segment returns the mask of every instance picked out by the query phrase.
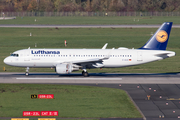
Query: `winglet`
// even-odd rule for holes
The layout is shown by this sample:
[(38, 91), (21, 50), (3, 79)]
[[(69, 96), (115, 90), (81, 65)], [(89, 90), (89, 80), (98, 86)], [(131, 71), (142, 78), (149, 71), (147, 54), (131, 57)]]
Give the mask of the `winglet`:
[(108, 44), (107, 42), (102, 48), (102, 49), (106, 49), (106, 48)]
[(143, 47), (142, 47), (138, 49), (153, 50), (166, 50), (167, 45), (169, 38), (172, 26), (173, 23), (171, 22), (166, 22), (161, 25), (161, 26), (156, 32)]

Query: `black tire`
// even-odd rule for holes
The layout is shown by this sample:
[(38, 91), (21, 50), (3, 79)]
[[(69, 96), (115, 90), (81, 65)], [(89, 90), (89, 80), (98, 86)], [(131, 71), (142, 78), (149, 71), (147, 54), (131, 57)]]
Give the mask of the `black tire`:
[(89, 77), (88, 72), (84, 72), (83, 75), (84, 77), (88, 77), (88, 75)]
[(27, 72), (24, 74), (27, 76), (29, 76), (29, 73)]

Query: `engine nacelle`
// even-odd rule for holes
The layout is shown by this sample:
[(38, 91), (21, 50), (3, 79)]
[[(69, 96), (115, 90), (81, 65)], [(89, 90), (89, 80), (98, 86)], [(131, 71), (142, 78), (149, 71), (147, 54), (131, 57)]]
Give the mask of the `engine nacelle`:
[(73, 68), (73, 65), (71, 64), (57, 64), (55, 71), (59, 74), (67, 74), (73, 72), (71, 71), (79, 70), (79, 68)]

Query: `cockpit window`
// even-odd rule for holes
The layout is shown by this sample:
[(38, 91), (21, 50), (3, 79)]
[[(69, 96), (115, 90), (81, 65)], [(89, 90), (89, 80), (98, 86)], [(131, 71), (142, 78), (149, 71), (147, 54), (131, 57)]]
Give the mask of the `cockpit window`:
[(12, 54), (9, 56), (19, 57), (19, 54)]

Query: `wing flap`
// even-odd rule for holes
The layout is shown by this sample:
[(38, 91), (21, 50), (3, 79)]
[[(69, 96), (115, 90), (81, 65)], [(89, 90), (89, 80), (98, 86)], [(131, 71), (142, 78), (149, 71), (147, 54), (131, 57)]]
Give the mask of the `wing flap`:
[(85, 63), (96, 62), (103, 61), (101, 59), (97, 58), (93, 59), (80, 60), (71, 61), (72, 63), (77, 64)]

